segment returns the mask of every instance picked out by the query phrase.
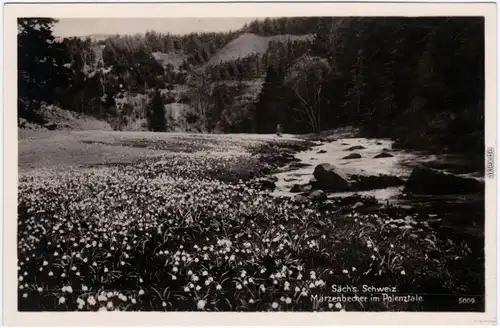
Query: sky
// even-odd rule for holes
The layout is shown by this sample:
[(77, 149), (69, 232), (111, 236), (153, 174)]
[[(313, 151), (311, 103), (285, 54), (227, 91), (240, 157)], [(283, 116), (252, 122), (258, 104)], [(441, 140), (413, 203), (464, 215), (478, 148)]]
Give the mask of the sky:
[(53, 26), (53, 34), (57, 37), (84, 36), (95, 34), (131, 34), (144, 33), (151, 30), (163, 33), (180, 34), (187, 34), (195, 32), (226, 32), (230, 30), (236, 30), (242, 27), (246, 23), (256, 19), (254, 18), (237, 18), (228, 17), (224, 18), (129, 18), (125, 19), (121, 18), (61, 18), (57, 24)]

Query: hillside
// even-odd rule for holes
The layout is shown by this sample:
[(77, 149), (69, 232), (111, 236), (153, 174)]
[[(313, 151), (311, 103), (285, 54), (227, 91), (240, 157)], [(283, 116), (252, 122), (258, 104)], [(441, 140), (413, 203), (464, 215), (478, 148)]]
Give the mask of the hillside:
[(265, 37), (250, 33), (245, 33), (230, 42), (214, 55), (210, 59), (207, 64), (212, 65), (218, 64), (222, 62), (234, 60), (239, 58), (243, 58), (253, 54), (264, 55), (268, 49), (270, 41), (284, 42), (282, 43), (293, 41), (312, 40), (314, 36), (312, 34), (300, 35), (277, 35)]
[(113, 130), (110, 124), (104, 121), (88, 115), (73, 112), (61, 109), (62, 108), (52, 105), (48, 105), (41, 108), (40, 112), (43, 112), (44, 124), (36, 124), (21, 118), (19, 122), (20, 128), (30, 130), (95, 130), (108, 131)]
[(165, 53), (163, 52), (153, 52), (152, 55), (156, 61), (160, 63), (163, 67), (167, 67), (169, 65), (173, 66), (174, 70), (179, 70), (179, 69), (187, 58), (187, 56), (181, 52), (176, 51), (176, 52)]

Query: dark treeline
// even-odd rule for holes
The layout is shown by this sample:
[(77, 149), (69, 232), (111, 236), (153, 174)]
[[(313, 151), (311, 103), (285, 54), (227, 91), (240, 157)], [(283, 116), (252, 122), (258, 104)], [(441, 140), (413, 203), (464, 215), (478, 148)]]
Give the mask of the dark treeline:
[[(285, 76), (270, 68), (261, 96), (261, 111), (267, 115), (262, 126), (263, 132), (270, 132), (270, 121), (275, 117), (296, 132), (302, 127), (304, 132), (351, 124), (361, 126), (371, 135), (396, 138), (407, 146), (427, 148), (432, 145), (457, 150), (478, 150), (484, 146), (484, 22), (482, 18), (355, 18), (335, 19), (325, 18), (318, 23), (312, 52), (315, 56), (295, 68), (300, 78), (286, 82)], [(296, 124), (297, 120), (291, 113), (300, 113), (309, 124)]]
[[(391, 18), (299, 18), (262, 19), (248, 24), (240, 30), (227, 33), (205, 33), (177, 36), (152, 32), (134, 36), (114, 36), (98, 42), (73, 38), (55, 42), (50, 29), (54, 21), (49, 19), (19, 19), (19, 116), (31, 120), (40, 120), (36, 108), (43, 102), (56, 104), (65, 109), (89, 114), (107, 119), (122, 115), (116, 105), (116, 99), (125, 94), (150, 94), (150, 108), (158, 108), (160, 103), (179, 102), (189, 104), (195, 111), (188, 113), (190, 121), (202, 121), (206, 131), (273, 133), (277, 124), (282, 124), (286, 133), (306, 133), (350, 125), (361, 126), (368, 135), (393, 138), (405, 147), (482, 153), (484, 141), (484, 19), (475, 17)], [(209, 63), (211, 57), (229, 42), (245, 32), (264, 36), (283, 34), (299, 35), (312, 34), (310, 41), (270, 42), (267, 52), (213, 64)], [(264, 80), (259, 96), (249, 104), (240, 105), (239, 98), (245, 98), (244, 81)], [(180, 99), (153, 90), (172, 90), (184, 85), (189, 91)], [(167, 125), (151, 123), (156, 131)], [(220, 83), (232, 80), (236, 85)], [(156, 111), (147, 117), (159, 117)], [(165, 56), (167, 63), (157, 56)]]

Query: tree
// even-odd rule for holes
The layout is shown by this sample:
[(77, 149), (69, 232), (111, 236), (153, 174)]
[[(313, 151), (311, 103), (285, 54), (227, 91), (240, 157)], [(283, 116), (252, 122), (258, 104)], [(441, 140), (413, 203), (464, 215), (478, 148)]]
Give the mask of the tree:
[(274, 66), (269, 65), (267, 69), (266, 78), (259, 96), (255, 109), (255, 129), (257, 133), (271, 133), (275, 131), (276, 124), (278, 124), (282, 115), (280, 115), (281, 104), (280, 103), (280, 94), (282, 90), (281, 86), (282, 86), (280, 74)]
[(36, 113), (42, 103), (52, 103), (57, 99), (58, 91), (69, 84), (69, 69), (64, 66), (69, 60), (67, 51), (65, 47), (62, 43), (56, 42), (52, 34), (52, 27), (58, 20), (47, 18), (18, 18), (18, 116), (28, 120), (41, 121), (41, 117)]
[(322, 93), (324, 82), (328, 77), (330, 73), (330, 66), (325, 60), (317, 57), (304, 56), (292, 67), (285, 80), (285, 85), (292, 90), (300, 105), (294, 110), (306, 116), (308, 123), (313, 132), (317, 133), (321, 131)]
[(148, 114), (149, 112), (149, 130), (157, 132), (166, 132), (167, 123), (165, 117), (165, 108), (164, 110), (165, 103), (162, 95), (159, 89), (156, 89), (154, 93), (153, 97), (148, 107), (149, 107)]

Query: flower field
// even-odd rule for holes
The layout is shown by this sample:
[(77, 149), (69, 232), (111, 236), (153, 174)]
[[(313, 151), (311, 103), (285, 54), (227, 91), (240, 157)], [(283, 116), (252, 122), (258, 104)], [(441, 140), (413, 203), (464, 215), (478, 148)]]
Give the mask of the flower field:
[[(275, 198), (256, 184), (255, 179), (263, 175), (264, 163), (242, 146), (242, 151), (233, 157), (207, 153), (167, 153), (126, 164), (77, 167), (60, 170), (34, 170), (21, 173), (19, 177), (18, 212), (18, 307), (21, 311), (324, 311), (411, 310), (434, 310), (447, 305), (438, 300), (421, 303), (367, 302), (320, 302), (311, 297), (315, 295), (335, 296), (331, 285), (356, 286), (395, 286), (400, 293), (477, 293), (474, 281), (483, 279), (470, 267), (475, 255), (464, 242), (441, 237), (431, 229), (406, 227), (397, 221), (416, 214), (382, 210), (363, 214), (352, 207), (352, 200), (323, 203), (295, 203), (289, 198)], [(235, 146), (225, 141), (219, 148)]]

